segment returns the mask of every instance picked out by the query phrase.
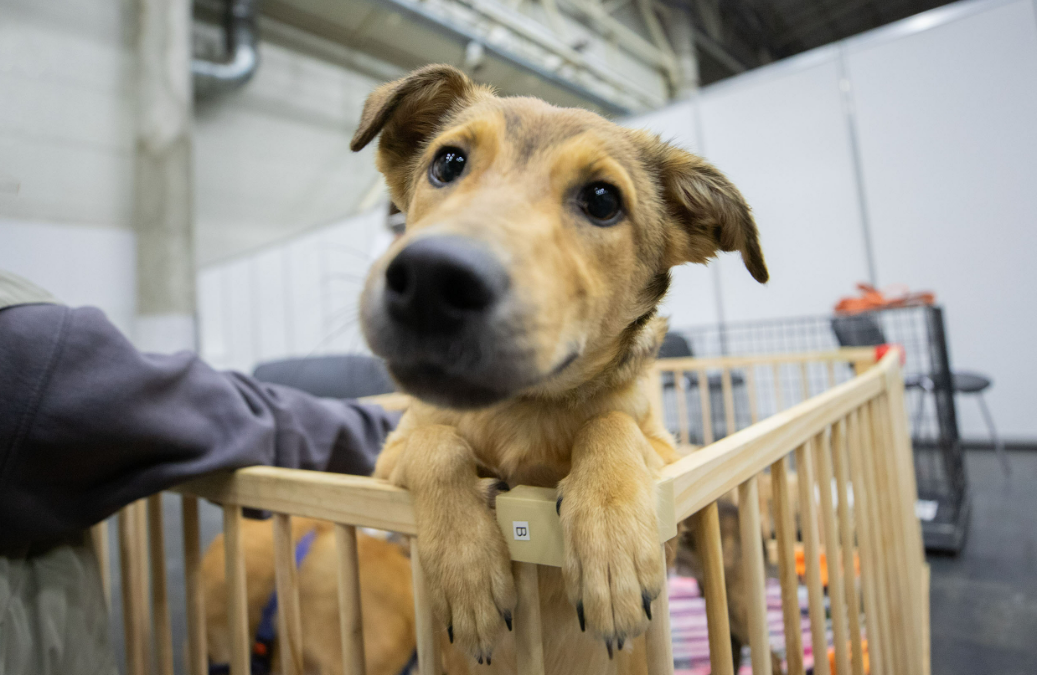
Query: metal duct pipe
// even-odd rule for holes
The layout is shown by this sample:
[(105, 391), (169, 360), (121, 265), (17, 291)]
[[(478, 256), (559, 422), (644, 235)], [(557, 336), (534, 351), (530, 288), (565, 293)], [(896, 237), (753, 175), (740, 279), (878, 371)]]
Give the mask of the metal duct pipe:
[(205, 97), (235, 89), (246, 83), (254, 74), (259, 64), (257, 19), (258, 15), (258, 0), (226, 0), (226, 10), (224, 18), (225, 43), (228, 60), (221, 62), (210, 61), (196, 58), (192, 60), (191, 67), (196, 97)]

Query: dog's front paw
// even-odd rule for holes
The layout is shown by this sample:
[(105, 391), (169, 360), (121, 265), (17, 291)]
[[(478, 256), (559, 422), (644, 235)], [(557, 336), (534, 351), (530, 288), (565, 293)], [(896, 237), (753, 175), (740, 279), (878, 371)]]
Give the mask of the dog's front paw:
[(447, 626), (449, 641), (481, 662), (491, 661), (493, 650), (503, 631), (510, 630), (516, 598), (508, 550), (499, 528), (488, 512), (469, 512), (464, 515), (464, 523), (441, 529), (432, 537), (419, 532), (418, 550), (425, 575), (431, 602), (436, 615)]
[(571, 472), (559, 484), (558, 510), (562, 525), (564, 550), (563, 575), (568, 596), (576, 608), (582, 630), (589, 629), (604, 640), (611, 656), (614, 645), (622, 649), (624, 641), (645, 631), (651, 618), (651, 602), (665, 587), (665, 575), (656, 514), (655, 480), (645, 458), (655, 457), (650, 445), (634, 420), (622, 412), (612, 412), (594, 418), (587, 422), (575, 439)]
[(625, 640), (645, 632), (651, 617), (651, 603), (666, 585), (653, 494), (650, 485), (617, 484), (610, 490), (602, 491), (592, 484), (566, 479), (561, 486), (563, 491), (558, 506), (564, 536), (564, 555), (563, 574), (568, 597), (575, 607), (582, 630), (590, 630), (603, 639), (611, 657), (614, 644), (621, 650)]

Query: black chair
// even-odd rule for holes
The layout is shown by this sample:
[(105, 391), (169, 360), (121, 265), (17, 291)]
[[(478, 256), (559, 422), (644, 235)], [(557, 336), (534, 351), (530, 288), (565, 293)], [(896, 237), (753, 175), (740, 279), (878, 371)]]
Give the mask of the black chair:
[(356, 398), (395, 392), (395, 387), (383, 362), (375, 357), (355, 354), (293, 358), (264, 363), (257, 366), (253, 374), (259, 381), (290, 386), (316, 396), (332, 398)]
[[(873, 315), (869, 313), (855, 315), (834, 317), (831, 322), (832, 328), (840, 345), (846, 347), (876, 346), (887, 343), (884, 333)], [(995, 449), (1006, 473), (1010, 470), (1005, 448), (996, 430), (992, 416), (986, 404), (983, 392), (991, 386), (992, 380), (988, 377), (978, 373), (966, 371), (951, 372), (953, 393), (975, 394)], [(936, 389), (934, 379), (930, 374), (906, 374), (904, 380), (906, 389), (920, 389), (927, 393), (934, 393)], [(919, 428), (921, 415), (923, 408), (921, 403), (916, 413), (915, 428)]]

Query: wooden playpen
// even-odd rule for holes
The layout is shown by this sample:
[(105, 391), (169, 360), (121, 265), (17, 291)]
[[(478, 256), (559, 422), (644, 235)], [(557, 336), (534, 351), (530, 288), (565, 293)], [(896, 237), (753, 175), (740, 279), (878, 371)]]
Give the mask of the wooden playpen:
[[(717, 499), (738, 496), (744, 578), (748, 580), (750, 648), (754, 675), (771, 674), (765, 599), (765, 538), (770, 538), (780, 581), (788, 674), (805, 673), (795, 547), (803, 548), (815, 675), (829, 675), (826, 607), (820, 560), (825, 557), (836, 675), (926, 675), (928, 671), (928, 582), (919, 524), (914, 511), (916, 492), (897, 350), (878, 358), (873, 348), (768, 356), (660, 360), (655, 367), (657, 409), (676, 399), (676, 434), (686, 455), (665, 469), (658, 481), (660, 542), (676, 535), (678, 523), (690, 517), (702, 563), (712, 672), (721, 675), (733, 673)], [(198, 499), (208, 499), (223, 505), (232, 675), (249, 674), (251, 642), (247, 622), (245, 565), (241, 528), (243, 507), (272, 511), (281, 673), (302, 673), (302, 639), (290, 518), (301, 515), (335, 522), (343, 673), (365, 673), (358, 572), (356, 527), (369, 527), (416, 537), (415, 515), (409, 493), (377, 479), (264, 467), (206, 476), (181, 486), (187, 619), (186, 671), (192, 675), (208, 674)], [(156, 495), (126, 508), (118, 517), (126, 662), (129, 675), (174, 673), (160, 497)], [(539, 565), (560, 565), (562, 540), (553, 490), (520, 487), (497, 497), (498, 517), (512, 553), (518, 598), (514, 617), (519, 675), (544, 674), (537, 578)], [(438, 643), (415, 546), (411, 548), (419, 674), (438, 674)], [(674, 673), (667, 595), (661, 594), (645, 641), (650, 675)], [(726, 432), (736, 428), (736, 389), (749, 411), (749, 426), (714, 442), (712, 400), (718, 392)], [(696, 393), (701, 416), (699, 448), (692, 448), (689, 398)], [(512, 521), (527, 521), (532, 541), (516, 541), (510, 535)], [(95, 528), (95, 543), (107, 571), (106, 528)], [(786, 406), (791, 382), (799, 388), (797, 404)], [(760, 500), (760, 482), (769, 482), (769, 499)]]

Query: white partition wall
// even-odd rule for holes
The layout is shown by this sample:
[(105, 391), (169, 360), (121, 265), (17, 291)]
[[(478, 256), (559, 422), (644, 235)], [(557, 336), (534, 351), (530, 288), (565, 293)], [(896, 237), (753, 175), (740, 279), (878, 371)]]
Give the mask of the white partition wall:
[[(669, 319), (672, 326), (715, 323), (721, 320), (720, 307), (717, 294), (716, 273), (714, 268), (693, 264), (686, 264), (672, 270), (670, 289), (662, 304), (661, 313)], [(632, 128), (649, 130), (659, 135), (662, 140), (701, 155), (701, 145), (698, 135), (698, 113), (696, 104), (690, 100), (657, 111), (626, 120), (624, 124)]]
[(379, 207), (360, 215), (312, 231), (260, 251), (207, 267), (200, 273), (198, 286), (202, 353), (204, 358), (217, 367), (250, 372), (259, 362), (289, 357), (303, 357), (329, 353), (368, 352), (359, 330), (357, 304), (366, 271), (374, 257), (387, 246), (391, 238), (385, 228), (385, 207)]
[[(756, 214), (772, 279), (765, 288), (754, 283), (735, 256), (722, 257), (697, 284), (676, 284), (666, 304), (677, 325), (789, 317), (829, 313), (839, 297), (854, 293), (854, 282), (869, 280), (868, 245), (878, 285), (903, 283), (916, 290), (934, 290), (945, 311), (952, 362), (957, 369), (974, 369), (994, 378), (988, 395), (998, 428), (1007, 440), (1037, 441), (1037, 416), (1031, 411), (1037, 363), (1029, 344), (1037, 329), (1037, 313), (1032, 310), (1037, 284), (1031, 260), (1037, 241), (1037, 9), (1033, 0), (980, 0), (956, 3), (703, 89), (695, 103), (680, 104), (630, 121), (630, 125), (649, 126), (666, 137), (679, 137), (725, 172), (744, 193)], [(962, 397), (958, 405), (962, 436), (969, 439), (988, 438), (975, 402)]]
[[(1037, 248), (1037, 17), (1033, 1), (958, 4), (928, 16), (929, 23), (941, 22), (924, 30), (926, 14), (904, 23), (902, 31), (851, 41), (846, 44), (847, 70), (853, 85), (865, 188), (880, 282), (903, 282), (914, 288), (933, 288), (944, 307), (953, 365), (990, 374), (995, 382), (988, 395), (999, 429), (1008, 438), (1037, 438), (1037, 416), (1034, 412), (1037, 360), (1032, 347), (1037, 330), (1037, 276), (1034, 272), (1034, 252)], [(976, 402), (961, 398), (958, 406), (960, 426), (965, 437), (985, 437)]]
[(755, 212), (772, 281), (762, 287), (747, 274), (738, 257), (722, 258), (718, 264), (725, 318), (730, 321), (822, 314), (831, 310), (836, 298), (852, 289), (854, 283), (868, 277), (848, 125), (842, 110), (837, 49), (824, 49), (709, 89), (700, 101), (703, 153), (739, 187)]

